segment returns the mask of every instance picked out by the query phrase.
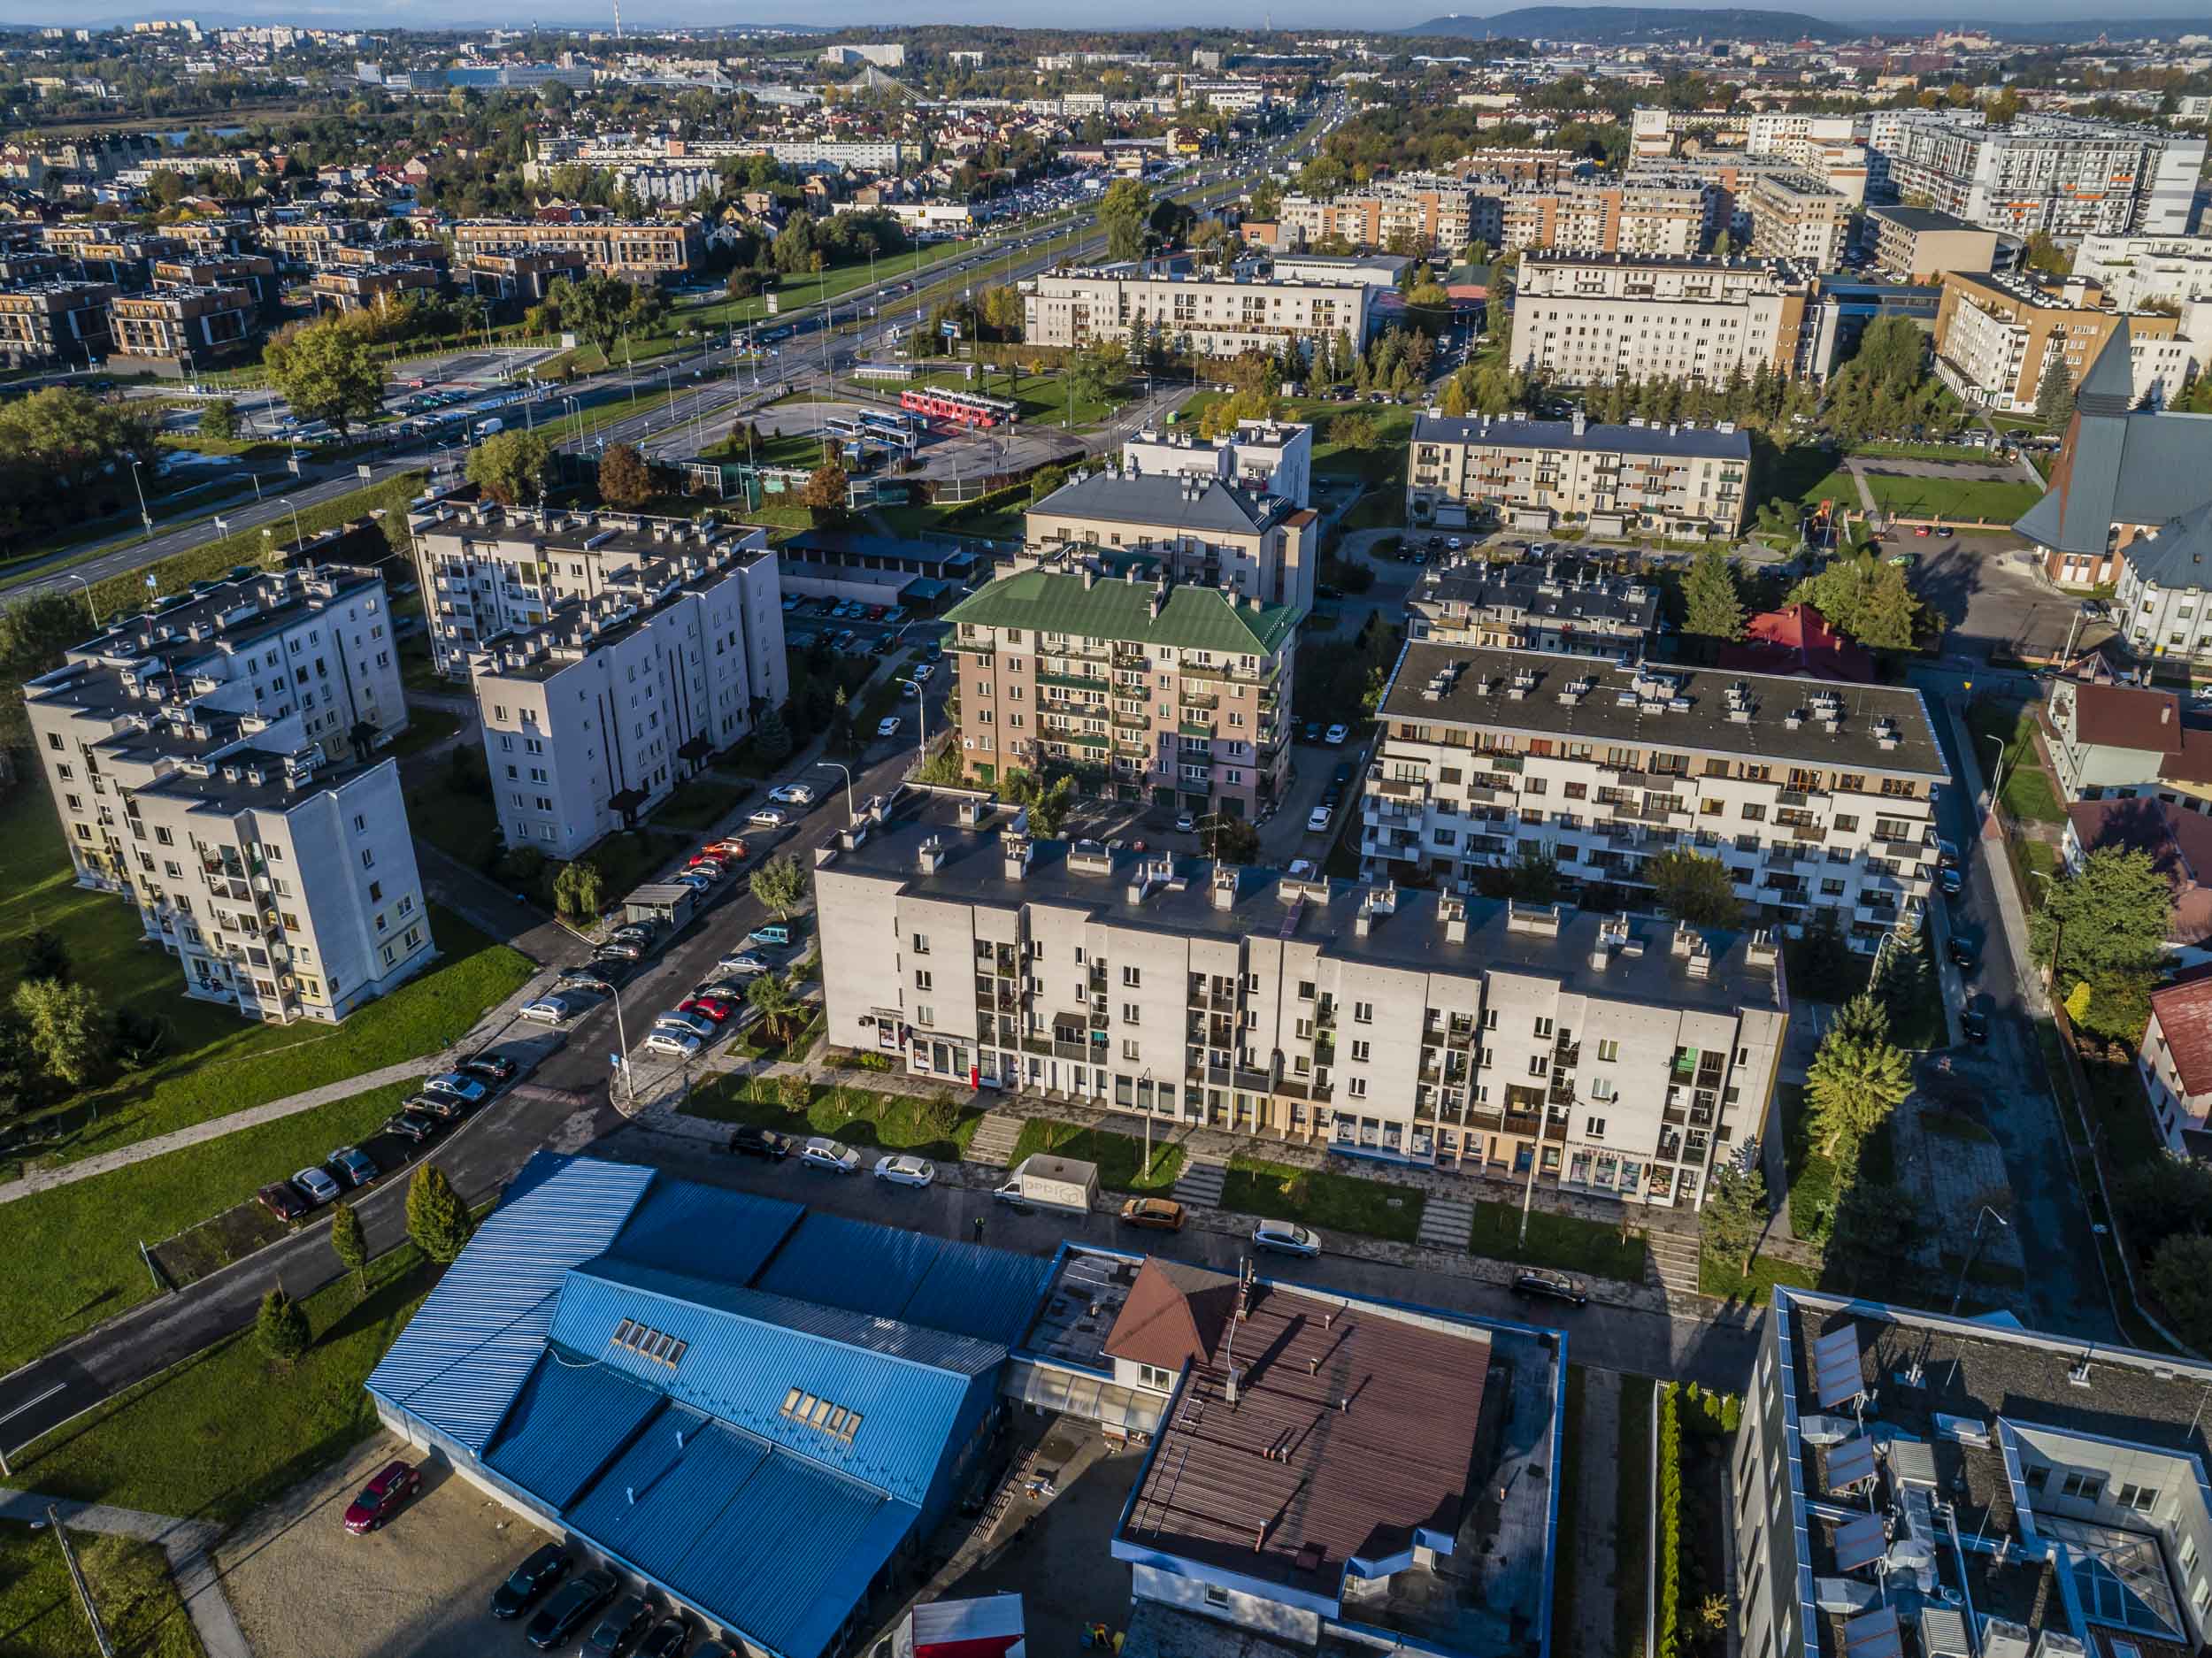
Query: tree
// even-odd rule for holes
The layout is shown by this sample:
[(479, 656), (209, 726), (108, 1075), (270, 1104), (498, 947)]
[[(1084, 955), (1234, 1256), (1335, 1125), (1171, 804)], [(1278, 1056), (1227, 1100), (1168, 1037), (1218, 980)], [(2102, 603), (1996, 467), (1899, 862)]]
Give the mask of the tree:
[(1439, 399), (1439, 411), (1444, 416), (1453, 418), (1463, 417), (1469, 412), (1470, 400), (1465, 380), (1461, 374), (1455, 373), (1446, 380)]
[(2023, 263), (2030, 269), (2048, 275), (2063, 277), (2071, 273), (2074, 258), (2073, 251), (2060, 245), (2047, 230), (2038, 230), (2028, 237), (2022, 257)]
[(1729, 641), (1741, 641), (1745, 632), (1745, 610), (1733, 567), (1726, 553), (1717, 547), (1708, 547), (1695, 555), (1683, 585), (1687, 614), (1683, 626), (1687, 633)]
[(56, 1080), (73, 1088), (81, 1087), (90, 1079), (105, 1055), (108, 1033), (100, 999), (90, 987), (51, 979), (25, 979), (18, 983), (12, 1000), (15, 1013), (23, 1020), (29, 1046), (45, 1071)]
[(2161, 1152), (2133, 1164), (2116, 1178), (2113, 1187), (2114, 1203), (2132, 1246), (2145, 1256), (2153, 1255), (2165, 1240), (2175, 1234), (2200, 1229), (2212, 1214), (2212, 1166), (2178, 1155)]
[(2147, 971), (2159, 963), (2171, 930), (2173, 902), (2170, 882), (2147, 851), (2103, 847), (2090, 852), (2076, 869), (2049, 882), (2044, 906), (2031, 917), (2031, 944), (2038, 961), (2052, 963), (2058, 977), (2067, 980), (2094, 977), (2101, 970)]
[(606, 878), (594, 860), (580, 858), (566, 864), (554, 880), (554, 894), (557, 906), (564, 914), (580, 920), (596, 916), (605, 901)]
[(334, 316), (316, 322), (290, 324), (271, 338), (264, 352), (263, 364), (276, 388), (281, 392), (295, 414), (305, 419), (327, 421), (343, 437), (354, 422), (368, 419), (380, 411), (387, 384), (384, 371), (370, 356), (371, 338), (366, 326), (352, 318)]
[[(603, 357), (611, 357), (616, 344), (626, 330), (646, 322), (657, 308), (641, 296), (640, 288), (618, 277), (595, 273), (578, 280), (561, 280), (554, 283), (548, 296), (564, 328), (573, 331), (600, 348)], [(804, 220), (805, 214), (794, 215), (795, 220)]]
[(263, 1298), (257, 1318), (257, 1338), (265, 1355), (288, 1371), (311, 1345), (312, 1332), (304, 1312), (280, 1286), (270, 1289)]
[(779, 764), (790, 756), (794, 747), (794, 739), (780, 708), (772, 704), (761, 711), (753, 738), (756, 755), (760, 760), (771, 765)]
[(849, 504), (849, 477), (841, 463), (835, 456), (826, 455), (821, 464), (813, 470), (800, 494), (800, 503), (819, 517), (844, 513)]
[(2212, 1345), (2212, 1237), (2194, 1232), (2177, 1236), (2168, 1241), (2153, 1260), (2149, 1275), (2151, 1286), (2183, 1340), (2200, 1350)]
[(1871, 985), (1871, 994), (1893, 1024), (1907, 1021), (1938, 992), (1926, 948), (1918, 910), (1906, 912), (1886, 942)]
[(531, 432), (504, 431), (486, 438), (471, 449), (465, 476), (488, 495), (503, 505), (517, 505), (536, 501), (541, 495), (550, 469), (552, 450), (547, 440)]
[(602, 501), (612, 505), (634, 509), (641, 506), (657, 493), (649, 467), (634, 444), (622, 442), (611, 445), (603, 453), (599, 463), (597, 480)]
[(1854, 974), (1854, 957), (1834, 908), (1816, 905), (1800, 940), (1798, 960), (1792, 965), (1792, 989), (1809, 1000), (1832, 1002), (1840, 1000), (1847, 992)]
[(369, 1255), (365, 1232), (357, 1212), (351, 1205), (341, 1201), (333, 1206), (330, 1240), (332, 1248), (343, 1267), (354, 1277), (357, 1289), (365, 1288)]
[(1896, 1184), (1863, 1178), (1854, 1181), (1840, 1195), (1835, 1217), (1832, 1251), (1855, 1285), (1893, 1278), (1909, 1252), (1920, 1228), (1916, 1201)]
[(782, 919), (789, 917), (804, 902), (808, 889), (807, 874), (796, 858), (786, 854), (766, 859), (753, 871), (749, 881), (751, 896)]
[(1815, 1132), (1821, 1139), (1824, 1155), (1833, 1155), (1847, 1142), (1855, 1144), (1883, 1122), (1911, 1090), (1910, 1069), (1907, 1055), (1883, 1038), (1856, 1037), (1839, 1028), (1831, 1028), (1808, 1069), (1807, 1096)]
[(1046, 466), (1032, 477), (1029, 490), (1029, 500), (1033, 506), (1041, 503), (1065, 485), (1068, 480), (1068, 469), (1064, 466)]
[(1723, 861), (1677, 847), (1649, 861), (1646, 870), (1660, 908), (1674, 918), (1694, 926), (1725, 927), (1736, 925), (1741, 909), (1732, 889), (1733, 878)]
[(1733, 240), (1728, 232), (1723, 231), (1717, 236), (1713, 247), (1713, 257), (1724, 261), (1732, 257), (1734, 250)]
[(409, 1186), (406, 1205), (408, 1235), (427, 1258), (447, 1264), (456, 1260), (468, 1241), (473, 1229), (467, 1209), (442, 1168), (429, 1162), (419, 1165)]
[(1755, 1162), (1745, 1170), (1731, 1159), (1719, 1163), (1711, 1176), (1700, 1219), (1705, 1249), (1718, 1258), (1732, 1264), (1740, 1274), (1748, 1273), (1759, 1240), (1769, 1220), (1769, 1205), (1763, 1169)]
[(2074, 409), (2074, 391), (2071, 375), (2062, 353), (2053, 349), (2047, 356), (2038, 388), (2034, 411), (2037, 420), (2047, 426), (2063, 426), (2070, 420)]
[(1267, 418), (1273, 411), (1273, 401), (1263, 389), (1245, 388), (1217, 399), (1205, 407), (1200, 416), (1200, 435), (1211, 441), (1233, 434), (1240, 420)]
[(81, 593), (42, 593), (0, 607), (0, 746), (26, 749), (33, 739), (23, 708), (22, 684), (61, 664), (66, 649), (84, 640), (90, 630), (88, 607)]
[(1105, 401), (1110, 386), (1109, 369), (1102, 357), (1091, 352), (1082, 352), (1071, 358), (1064, 372), (1064, 399), (1065, 407), (1099, 403)]
[(775, 973), (764, 973), (755, 979), (746, 994), (749, 1005), (758, 1011), (762, 1025), (772, 1040), (784, 1043), (803, 1018), (805, 1009), (788, 984)]
[(1101, 198), (1097, 211), (1098, 220), (1106, 232), (1108, 257), (1114, 260), (1127, 260), (1140, 257), (1145, 249), (1147, 232), (1154, 207), (1149, 188), (1138, 179), (1122, 179), (1110, 185)]
[(19, 978), (24, 980), (66, 981), (70, 976), (71, 965), (66, 948), (61, 939), (49, 929), (42, 926), (34, 930), (24, 940)]
[(234, 437), (236, 431), (236, 406), (232, 401), (226, 399), (214, 399), (203, 405), (198, 430), (203, 437), (220, 441), (229, 441)]
[(1509, 877), (1509, 895), (1516, 901), (1547, 905), (1558, 900), (1561, 889), (1561, 873), (1554, 856), (1531, 843), (1523, 842)]

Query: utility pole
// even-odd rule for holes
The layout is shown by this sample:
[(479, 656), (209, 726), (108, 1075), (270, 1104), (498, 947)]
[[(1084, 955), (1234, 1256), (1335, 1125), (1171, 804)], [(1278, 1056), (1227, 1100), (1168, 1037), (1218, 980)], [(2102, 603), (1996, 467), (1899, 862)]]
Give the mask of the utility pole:
[(93, 1599), (68, 1536), (60, 1521), (57, 1506), (50, 1502), (46, 1508), (46, 1519), (60, 1547), (68, 1573), (79, 1597), (102, 1658), (115, 1658), (115, 1648)]

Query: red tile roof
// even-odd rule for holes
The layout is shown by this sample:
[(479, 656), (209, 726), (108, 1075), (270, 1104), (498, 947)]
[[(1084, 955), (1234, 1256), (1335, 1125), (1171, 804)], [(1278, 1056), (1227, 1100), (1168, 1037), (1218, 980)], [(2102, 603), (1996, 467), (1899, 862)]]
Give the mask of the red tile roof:
[(2212, 1092), (2212, 968), (2207, 968), (2154, 991), (2150, 999), (2153, 1015), (2170, 1054), (2183, 1091), (2191, 1097)]
[(2116, 685), (2083, 684), (2075, 687), (2075, 739), (2078, 743), (2172, 754), (2180, 753), (2182, 725), (2178, 700), (2172, 693)]
[(2121, 848), (2147, 852), (2172, 890), (2175, 908), (2168, 935), (2177, 944), (2195, 944), (2212, 938), (2212, 817), (2148, 796), (2079, 802), (2066, 808), (2072, 832), (2085, 850)]
[(1749, 618), (1745, 642), (1724, 647), (1718, 656), (1721, 668), (1753, 672), (1805, 674), (1814, 678), (1855, 683), (1869, 683), (1875, 678), (1872, 659), (1868, 653), (1834, 631), (1816, 608), (1802, 603)]
[(1209, 1363), (1234, 1310), (1237, 1280), (1225, 1275), (1152, 1256), (1141, 1267), (1102, 1350), (1110, 1357), (1152, 1365), (1177, 1374), (1193, 1358)]
[(2170, 750), (2160, 766), (2159, 777), (2169, 781), (2212, 784), (2212, 728), (2185, 725), (2181, 731), (2178, 750)]

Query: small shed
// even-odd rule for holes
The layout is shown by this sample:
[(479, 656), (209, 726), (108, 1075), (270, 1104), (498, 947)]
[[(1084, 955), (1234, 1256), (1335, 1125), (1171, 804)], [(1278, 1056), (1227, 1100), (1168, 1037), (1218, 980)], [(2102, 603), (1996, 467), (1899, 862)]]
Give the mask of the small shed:
[(692, 887), (680, 882), (649, 883), (638, 887), (623, 901), (626, 921), (657, 921), (672, 932), (680, 928), (691, 918), (697, 894)]

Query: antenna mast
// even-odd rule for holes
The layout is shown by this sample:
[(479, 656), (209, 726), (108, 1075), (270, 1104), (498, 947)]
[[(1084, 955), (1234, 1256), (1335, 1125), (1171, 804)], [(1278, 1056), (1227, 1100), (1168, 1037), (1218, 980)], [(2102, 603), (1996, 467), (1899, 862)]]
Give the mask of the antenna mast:
[(613, 0), (614, 21), (614, 30), (616, 41), (619, 42), (624, 38), (619, 4), (619, 0)]

